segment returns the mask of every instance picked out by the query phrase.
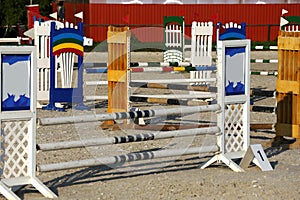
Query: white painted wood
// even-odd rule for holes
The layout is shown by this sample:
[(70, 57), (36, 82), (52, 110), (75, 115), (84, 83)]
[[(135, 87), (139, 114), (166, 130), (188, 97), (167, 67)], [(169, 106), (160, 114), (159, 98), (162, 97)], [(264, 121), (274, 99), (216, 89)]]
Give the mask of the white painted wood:
[[(212, 64), (212, 45), (213, 27), (213, 23), (211, 22), (199, 22), (193, 21), (192, 23), (192, 27), (191, 54), (191, 62), (192, 66), (211, 66)], [(211, 76), (212, 71), (191, 71), (190, 74), (190, 78), (208, 79), (212, 77)], [(194, 85), (196, 84), (198, 85), (209, 84), (203, 81), (202, 81), (197, 83), (193, 83)]]
[(191, 53), (191, 62), (192, 66), (210, 66), (212, 63), (212, 45), (213, 27), (213, 23), (211, 22), (197, 22), (193, 21), (192, 24), (192, 37), (191, 44), (192, 48)]
[[(168, 47), (172, 47), (176, 49), (169, 49), (164, 52), (164, 57), (163, 55), (164, 62), (180, 62), (184, 61), (184, 56), (183, 47), (185, 46), (184, 41), (184, 21), (182, 27), (179, 25), (171, 24), (166, 26), (165, 29), (165, 46)], [(178, 50), (178, 48), (182, 48), (182, 51)]]
[(262, 171), (273, 171), (273, 169), (263, 149), (261, 144), (252, 144), (254, 145), (250, 145), (243, 159), (241, 160), (240, 165), (243, 169), (249, 168), (248, 167), (251, 162), (252, 162), (256, 164)]
[[(244, 39), (246, 40), (230, 40), (218, 41), (217, 59), (217, 86), (218, 90), (217, 97), (217, 101), (221, 108), (221, 112), (218, 113), (217, 118), (217, 123), (220, 128), (221, 132), (220, 136), (218, 136), (217, 144), (219, 145), (221, 153), (215, 156), (201, 168), (204, 168), (216, 162), (222, 162), (235, 171), (244, 171), (241, 167), (234, 163), (231, 159), (241, 158), (244, 156), (250, 144), (250, 72), (250, 40)], [(237, 56), (243, 55), (242, 63), (243, 69), (243, 76), (238, 79), (244, 82), (245, 90), (244, 94), (240, 95), (225, 95), (225, 89), (227, 82), (226, 80), (228, 75), (227, 70), (233, 69), (228, 66), (228, 57), (226, 57), (225, 50), (228, 47), (238, 47), (245, 48), (245, 52), (239, 53)], [(240, 66), (240, 62), (235, 64)], [(234, 26), (232, 24), (226, 26)]]
[[(6, 110), (0, 110), (0, 125), (2, 127), (1, 148), (1, 168), (0, 193), (9, 199), (21, 199), (16, 195), (15, 195), (11, 189), (13, 186), (32, 185), (45, 196), (51, 198), (58, 197), (41, 182), (36, 177), (36, 109), (37, 77), (37, 49), (33, 46), (0, 46), (0, 63), (3, 64), (1, 59), (3, 54), (8, 55), (24, 55), (28, 56), (28, 60), (22, 60), (8, 65), (12, 65), (15, 67), (22, 67), (26, 68), (27, 73), (21, 74), (30, 80), (24, 88), (20, 87), (25, 82), (15, 79), (15, 88), (7, 88), (16, 95), (17, 95), (18, 90), (13, 90), (17, 87), (22, 88), (23, 91), (29, 89), (29, 94), (25, 93), (30, 102), (28, 109), (26, 107), (16, 111)], [(1, 93), (3, 96), (2, 84), (4, 84), (6, 80), (1, 75), (0, 86)], [(1, 103), (0, 109), (2, 108), (3, 99)], [(5, 75), (10, 75), (7, 71)], [(0, 71), (2, 75), (2, 67)], [(12, 80), (15, 77), (11, 77)], [(16, 102), (17, 99), (13, 100)]]

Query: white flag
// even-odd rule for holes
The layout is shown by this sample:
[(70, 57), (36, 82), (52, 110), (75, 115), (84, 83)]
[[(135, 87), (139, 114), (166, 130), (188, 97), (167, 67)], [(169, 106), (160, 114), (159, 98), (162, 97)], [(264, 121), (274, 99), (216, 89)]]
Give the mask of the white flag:
[(55, 19), (56, 21), (57, 19), (57, 12), (55, 12), (49, 15), (49, 16)]
[(35, 39), (34, 36), (34, 28), (32, 28), (24, 32), (24, 35), (31, 38), (31, 39)]
[(77, 12), (74, 16), (78, 18), (83, 19), (83, 12), (79, 12), (78, 14)]
[(288, 14), (288, 11), (284, 9), (282, 9), (282, 15), (286, 14), (287, 12)]
[(282, 17), (281, 16), (280, 23), (280, 27), (281, 27), (289, 23), (289, 21)]

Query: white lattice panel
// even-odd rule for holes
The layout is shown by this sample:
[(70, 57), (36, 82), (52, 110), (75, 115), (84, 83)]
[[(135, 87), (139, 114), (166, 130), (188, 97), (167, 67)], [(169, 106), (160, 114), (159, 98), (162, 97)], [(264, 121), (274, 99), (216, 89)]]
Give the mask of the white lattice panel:
[(1, 145), (2, 149), (1, 150), (1, 158), (5, 158), (1, 160), (1, 167), (3, 172), (2, 174), (3, 178), (13, 178), (25, 176), (28, 176), (28, 154), (29, 150), (28, 141), (29, 137), (28, 132), (30, 124), (30, 121), (11, 121), (7, 122), (2, 122), (2, 126)]
[(244, 140), (243, 135), (243, 105), (241, 104), (228, 104), (230, 105), (226, 105), (225, 112), (225, 148), (227, 153), (230, 152), (234, 152), (243, 151)]

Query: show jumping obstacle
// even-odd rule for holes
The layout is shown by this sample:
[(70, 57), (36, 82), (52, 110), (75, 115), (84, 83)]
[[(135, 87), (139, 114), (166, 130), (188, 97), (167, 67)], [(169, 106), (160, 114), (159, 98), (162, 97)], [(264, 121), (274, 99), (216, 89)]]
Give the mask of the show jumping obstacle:
[[(225, 57), (223, 62), (218, 63), (218, 85), (221, 86), (218, 92), (218, 104), (203, 106), (174, 108), (163, 110), (141, 111), (103, 114), (99, 115), (77, 116), (44, 119), (40, 119), (40, 125), (48, 125), (62, 123), (80, 123), (103, 120), (109, 120), (132, 119), (143, 117), (157, 116), (164, 115), (164, 116), (177, 114), (192, 113), (200, 111), (218, 111), (218, 119), (217, 128), (220, 132), (217, 144), (202, 148), (201, 152), (216, 152), (217, 155), (201, 168), (204, 168), (216, 161), (222, 161), (235, 171), (244, 171), (236, 164), (230, 160), (234, 158), (242, 158), (249, 145), (249, 100), (250, 96), (249, 85), (249, 74), (246, 72), (249, 71), (249, 56), (250, 40), (237, 40), (235, 41), (221, 41), (224, 54), (219, 55), (222, 61)], [(180, 149), (169, 151), (170, 150), (154, 151), (142, 153), (134, 153), (118, 156), (65, 162), (41, 165), (37, 166), (40, 171), (49, 171), (76, 168), (78, 167), (95, 166), (101, 164), (114, 164), (114, 163), (156, 158), (160, 157), (175, 156), (184, 152)], [(246, 66), (245, 70), (241, 70), (245, 75), (238, 75), (239, 79), (241, 76), (245, 85), (244, 89), (231, 93), (227, 91), (223, 77), (226, 77), (226, 80), (234, 80), (238, 76), (229, 76), (226, 72), (230, 67), (225, 65), (232, 58), (236, 56), (225, 56), (225, 50), (228, 47), (233, 47), (242, 48), (242, 54), (247, 61), (242, 61)], [(47, 144), (39, 146), (42, 149), (48, 150), (62, 148), (62, 146), (69, 147), (80, 147), (79, 141), (74, 141), (69, 143), (58, 143), (50, 144), (47, 148)], [(144, 136), (138, 135), (126, 136), (122, 139), (116, 137), (108, 139), (110, 144), (118, 143), (123, 140), (125, 142), (128, 138), (131, 142), (142, 140)], [(199, 148), (194, 147), (186, 150), (187, 154), (199, 152)], [(100, 140), (95, 142), (87, 141), (87, 145), (94, 145), (101, 144), (104, 142)], [(237, 63), (237, 67), (241, 67), (241, 63)], [(173, 136), (174, 132), (169, 133)], [(149, 138), (146, 135), (146, 140)]]
[[(198, 147), (192, 147), (181, 149), (169, 149), (154, 151), (145, 150), (147, 151), (126, 154), (117, 156), (80, 160), (57, 163), (43, 164), (36, 166), (36, 135), (36, 117), (35, 98), (34, 94), (36, 90), (35, 62), (28, 62), (33, 65), (32, 70), (26, 70), (31, 72), (30, 79), (27, 83), (30, 88), (30, 105), (23, 107), (10, 106), (6, 107), (7, 111), (1, 111), (2, 120), (1, 123), (6, 125), (2, 139), (3, 143), (2, 148), (2, 176), (0, 187), (0, 191), (7, 199), (20, 199), (9, 187), (17, 185), (24, 185), (31, 184), (37, 188), (45, 197), (54, 198), (57, 196), (52, 192), (37, 179), (35, 175), (37, 170), (41, 172), (93, 166), (104, 165), (175, 156), (214, 152), (215, 156), (200, 168), (205, 168), (215, 162), (222, 162), (235, 171), (240, 172), (245, 170), (234, 162), (233, 159), (243, 158), (250, 144), (249, 108), (250, 104), (250, 77), (249, 73), (250, 59), (250, 40), (229, 40), (225, 41), (220, 41), (218, 52), (217, 75), (217, 84), (218, 88), (217, 99), (218, 104), (193, 107), (183, 107), (161, 110), (147, 110), (143, 111), (110, 113), (99, 115), (60, 117), (48, 119), (40, 119), (40, 125), (50, 124), (67, 123), (82, 123), (90, 121), (105, 121), (123, 119), (132, 119), (149, 116), (164, 116), (188, 113), (207, 112), (216, 112), (218, 117), (216, 126), (186, 130), (175, 131), (164, 134), (156, 133), (131, 135), (120, 137), (116, 136), (101, 139), (93, 141), (89, 140), (83, 146), (77, 141), (71, 141), (64, 143), (41, 144), (37, 145), (41, 151), (51, 150), (64, 148), (83, 147), (87, 146), (117, 144), (125, 142), (137, 142), (146, 140), (170, 138), (178, 136), (210, 134), (217, 135), (217, 142), (208, 146)], [(114, 45), (127, 52), (126, 40), (128, 41), (127, 28), (119, 33), (111, 33), (110, 44)], [(121, 80), (130, 82), (130, 79), (124, 79), (123, 76), (128, 77), (128, 63), (116, 62), (111, 60), (110, 64), (115, 65), (117, 72), (117, 76), (108, 80), (115, 82)], [(25, 109), (24, 113), (20, 112), (15, 113), (14, 109)], [(118, 65), (124, 65), (126, 69), (119, 69)], [(231, 83), (240, 83), (235, 87), (231, 87)], [(6, 106), (5, 102), (2, 98), (1, 107)], [(18, 129), (13, 129), (9, 126), (14, 126), (17, 124)], [(227, 73), (233, 70), (237, 73), (234, 74)], [(116, 85), (112, 85), (112, 90), (115, 90)], [(24, 123), (25, 117), (29, 121)], [(6, 84), (6, 81), (1, 80), (1, 82)], [(20, 121), (20, 117), (24, 117), (24, 119)], [(242, 162), (244, 168), (246, 163)], [(123, 70), (127, 73), (123, 75)], [(120, 33), (122, 38), (118, 37)], [(28, 54), (29, 50), (24, 53)], [(17, 141), (18, 145), (14, 145)], [(27, 160), (19, 160), (23, 158)]]
[(276, 84), (276, 89), (278, 93), (277, 98), (277, 113), (276, 136), (279, 137), (286, 136), (293, 137), (299, 139), (300, 137), (300, 16), (281, 16), (281, 30), (279, 31), (278, 42), (278, 78)]

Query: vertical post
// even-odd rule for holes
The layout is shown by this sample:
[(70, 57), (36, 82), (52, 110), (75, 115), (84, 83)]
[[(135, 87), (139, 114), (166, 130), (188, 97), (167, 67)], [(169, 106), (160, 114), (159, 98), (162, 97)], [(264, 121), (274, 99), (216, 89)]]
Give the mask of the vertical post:
[(220, 149), (220, 153), (216, 155), (204, 165), (201, 167), (202, 169), (216, 162), (222, 162), (235, 171), (240, 172), (244, 170), (234, 162), (231, 160), (241, 158), (245, 155), (250, 143), (250, 45), (250, 40), (244, 39), (242, 40), (223, 40), (218, 41), (217, 52), (218, 59), (217, 66), (217, 84), (218, 90), (217, 97), (217, 101), (221, 108), (221, 109), (218, 113), (217, 123), (221, 133), (218, 137), (217, 143)]
[(285, 136), (297, 138), (300, 138), (300, 52), (300, 32), (293, 31), (288, 31), (280, 30), (278, 40), (278, 78), (276, 83), (277, 97), (277, 110), (276, 112), (277, 116), (276, 133), (277, 139)]
[[(128, 93), (130, 78), (129, 73), (130, 75), (130, 51), (129, 47), (130, 41), (130, 36), (129, 27), (117, 27), (109, 26), (107, 35), (108, 51), (108, 69), (107, 73), (108, 85), (108, 108), (107, 113), (118, 112), (128, 112), (129, 108)], [(110, 126), (115, 122), (109, 121), (105, 123)]]

